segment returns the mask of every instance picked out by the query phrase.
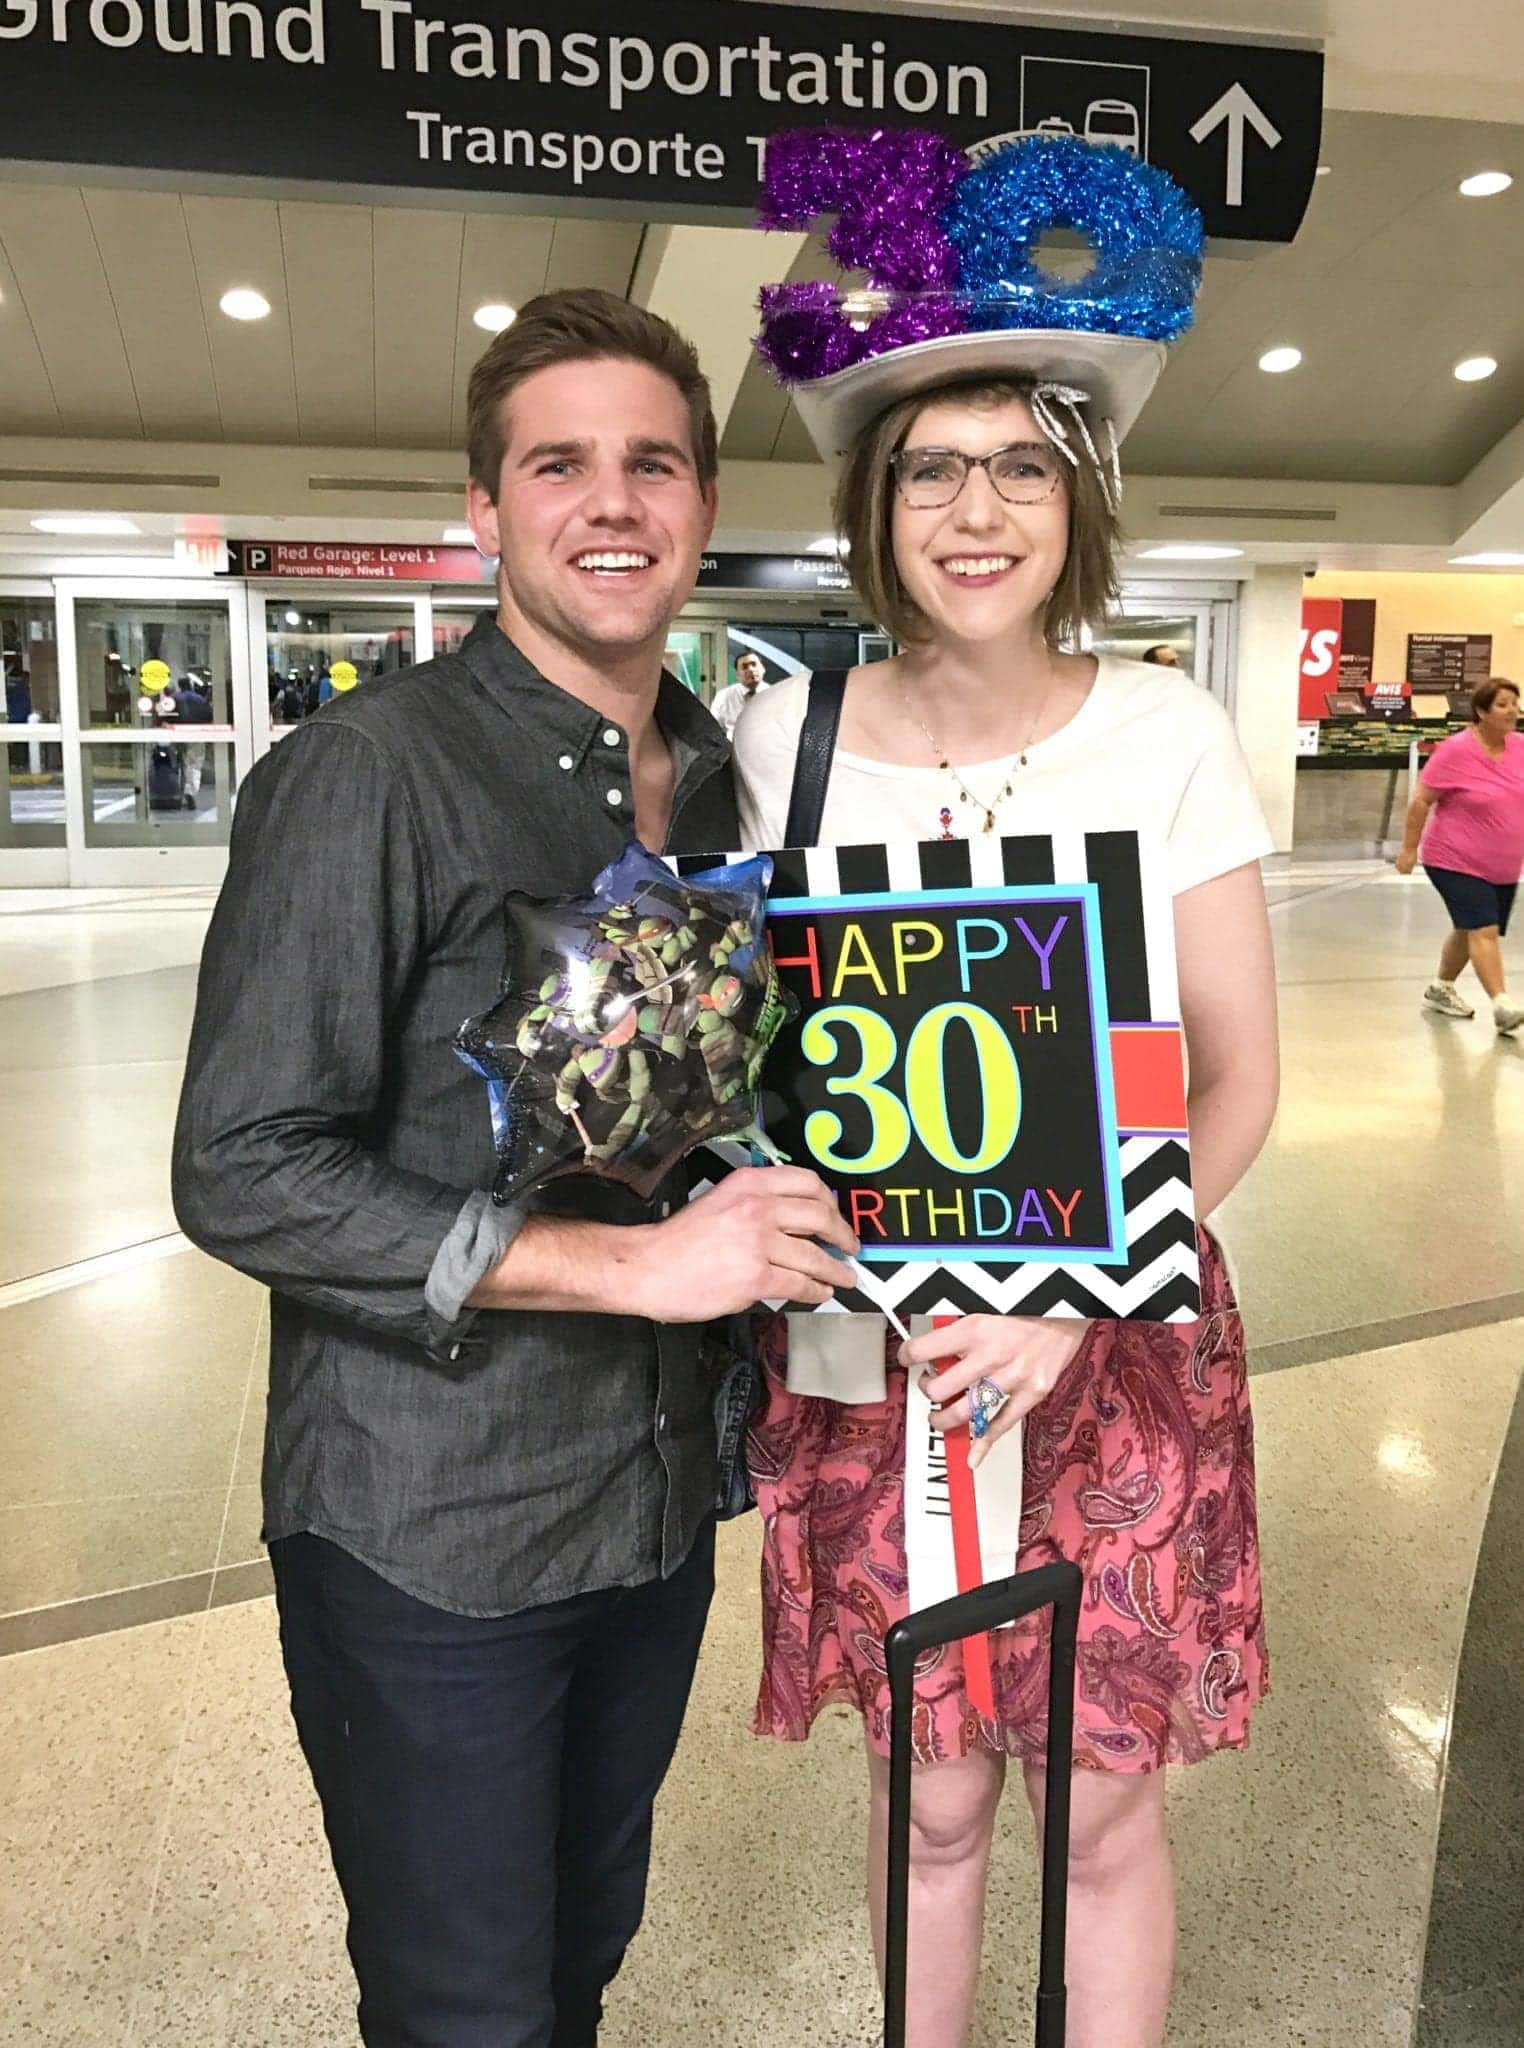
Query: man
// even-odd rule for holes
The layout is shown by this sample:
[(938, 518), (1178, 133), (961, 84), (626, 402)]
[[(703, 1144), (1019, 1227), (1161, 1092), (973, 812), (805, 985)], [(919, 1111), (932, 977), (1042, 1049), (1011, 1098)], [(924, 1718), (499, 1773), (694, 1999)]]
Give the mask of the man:
[(736, 682), (717, 693), (712, 706), (713, 714), (728, 737), (732, 736), (743, 711), (765, 681), (765, 665), (761, 656), (748, 650), (738, 657), (735, 666)]
[[(214, 723), (213, 707), (196, 676), (183, 676), (176, 694), (180, 722), (182, 726)], [(185, 747), (185, 788), (193, 807), (198, 800), (204, 773), (207, 749), (206, 741), (195, 741)]]
[(1180, 665), (1178, 654), (1173, 645), (1168, 643), (1160, 643), (1146, 649), (1142, 657), (1145, 663), (1178, 669)]
[(175, 1154), (176, 1211), (191, 1238), (273, 1289), (265, 1510), (293, 1708), (347, 1903), (364, 2041), (381, 2048), (592, 2048), (605, 1990), (641, 1917), (653, 1799), (674, 1748), (711, 1590), (717, 1447), (705, 1322), (777, 1293), (823, 1302), (840, 1267), (819, 1242), (854, 1245), (816, 1176), (787, 1167), (734, 1175), (691, 1205), (672, 1182), (648, 1205), (610, 1182), (577, 1177), (524, 1208), (496, 1208), (483, 1193), (495, 1165), (483, 1086), (450, 1053), (454, 1029), (498, 992), (504, 890), (551, 896), (582, 890), (635, 831), (649, 847), (725, 850), (738, 840), (726, 745), (706, 711), (660, 668), (668, 627), (691, 589), (715, 516), (715, 427), (697, 357), (666, 323), (605, 293), (574, 291), (534, 299), (478, 362), (469, 390), (469, 517), (482, 553), (499, 558), (498, 607), (452, 655), (348, 692), (259, 763), (240, 793), (228, 879), (208, 936)]

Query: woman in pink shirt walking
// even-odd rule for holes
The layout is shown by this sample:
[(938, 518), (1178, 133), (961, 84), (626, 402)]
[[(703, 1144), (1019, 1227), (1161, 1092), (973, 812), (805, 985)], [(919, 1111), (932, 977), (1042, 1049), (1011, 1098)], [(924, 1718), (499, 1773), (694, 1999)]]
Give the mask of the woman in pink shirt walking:
[(1437, 976), (1424, 990), (1424, 1004), (1444, 1016), (1467, 1019), (1475, 1014), (1455, 984), (1468, 959), (1491, 1002), (1497, 1032), (1512, 1035), (1524, 1021), (1524, 1005), (1507, 993), (1501, 951), (1524, 862), (1524, 738), (1519, 735), (1520, 690), (1507, 679), (1492, 678), (1473, 691), (1471, 728), (1440, 743), (1426, 765), (1406, 819), (1404, 840), (1395, 863), (1400, 874), (1411, 874), (1421, 854), (1426, 873), (1446, 904), (1453, 925), (1442, 949)]

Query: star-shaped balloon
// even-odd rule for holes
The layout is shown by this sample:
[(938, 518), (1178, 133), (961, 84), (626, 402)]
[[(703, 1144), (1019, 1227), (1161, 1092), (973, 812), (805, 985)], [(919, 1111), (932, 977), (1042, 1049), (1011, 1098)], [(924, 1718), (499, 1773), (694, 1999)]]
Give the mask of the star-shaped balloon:
[(633, 841), (582, 896), (546, 900), (512, 892), (504, 899), (510, 949), (501, 996), (489, 1011), (464, 1023), (454, 1041), (458, 1055), (487, 1079), (499, 1165), (492, 1193), (503, 1204), (566, 1174), (589, 1172), (620, 1182), (648, 1197), (686, 1152), (715, 1139), (740, 1136), (776, 1159), (759, 1126), (758, 1084), (765, 1053), (790, 1010), (765, 940), (765, 906), (773, 865), (765, 856), (680, 877)]

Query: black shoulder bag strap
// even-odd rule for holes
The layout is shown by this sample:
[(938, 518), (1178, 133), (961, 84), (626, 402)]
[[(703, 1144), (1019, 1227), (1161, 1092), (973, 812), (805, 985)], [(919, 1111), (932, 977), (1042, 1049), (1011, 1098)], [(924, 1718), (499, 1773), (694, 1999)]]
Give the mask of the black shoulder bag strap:
[(807, 705), (800, 736), (783, 845), (787, 847), (814, 847), (818, 842), (830, 777), (847, 674), (846, 670), (826, 670), (811, 674)]

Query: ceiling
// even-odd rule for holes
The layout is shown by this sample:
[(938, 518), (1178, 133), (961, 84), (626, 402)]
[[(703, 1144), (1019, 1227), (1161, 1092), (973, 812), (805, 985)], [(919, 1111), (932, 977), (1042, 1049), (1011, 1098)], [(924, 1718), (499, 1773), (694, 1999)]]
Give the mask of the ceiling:
[[(758, 283), (782, 275), (824, 274), (821, 250), (792, 241), (729, 228), (662, 230), (594, 220), (0, 182), (0, 432), (12, 459), (46, 467), (62, 442), (106, 469), (134, 444), (159, 451), (225, 449), (368, 451), (387, 477), (400, 476), (403, 451), (438, 479), (458, 475), (468, 371), (486, 341), (470, 315), (486, 299), (518, 303), (545, 287), (586, 283), (641, 297), (694, 327), (721, 392), (726, 461), (808, 465), (814, 456), (785, 398), (743, 349)], [(1208, 260), (1197, 329), (1180, 344), (1126, 454), (1134, 475), (1453, 488), (1524, 421), (1524, 126), (1342, 111), (1326, 117), (1322, 176), (1297, 243), (1253, 258)], [(232, 284), (258, 285), (275, 307), (270, 319), (241, 326), (217, 309)], [(0, 526), (25, 525), (28, 511), (88, 505), (89, 486), (68, 490), (68, 506), (7, 489)], [(1458, 180), (1481, 167), (1512, 171), (1516, 186), (1495, 200), (1460, 199)], [(1291, 341), (1305, 353), (1302, 368), (1273, 378), (1255, 367), (1264, 348)], [(1475, 352), (1496, 356), (1500, 372), (1483, 384), (1457, 384), (1453, 363)], [(309, 499), (303, 488), (270, 510), (330, 520), (347, 508)], [(747, 527), (785, 528), (762, 471), (746, 474), (764, 487)], [(1483, 544), (1517, 546), (1524, 531), (1524, 488), (1502, 534)], [(229, 494), (194, 511), (250, 511)], [(1413, 539), (1397, 525), (1371, 539)], [(167, 511), (162, 491), (140, 502)]]
[[(518, 304), (542, 289), (582, 283), (628, 293), (644, 229), (600, 221), (0, 182), (0, 436), (63, 436), (92, 439), (438, 449), (462, 446), (468, 371), (488, 339), (470, 317), (484, 300)], [(268, 320), (240, 324), (219, 312), (221, 294), (237, 284), (260, 288), (275, 308)]]
[[(1179, 346), (1125, 453), (1136, 473), (1402, 484), (1458, 482), (1524, 414), (1524, 127), (1346, 113), (1327, 117), (1322, 155), (1329, 174), (1317, 180), (1307, 219), (1294, 245), (1250, 259), (1212, 258), (1207, 261), (1196, 327)], [(747, 370), (726, 430), (724, 453), (735, 459), (808, 461), (811, 447), (791, 407), (759, 364)], [(1458, 180), (1481, 167), (1512, 171), (1514, 190), (1490, 201), (1462, 199)], [(1484, 384), (1462, 385), (1451, 374), (1458, 359), (1485, 352), (1500, 362), (1500, 372)], [(1302, 368), (1273, 377), (1257, 369), (1260, 353), (1287, 342), (1303, 350)], [(797, 277), (834, 275), (817, 245), (795, 264)]]

